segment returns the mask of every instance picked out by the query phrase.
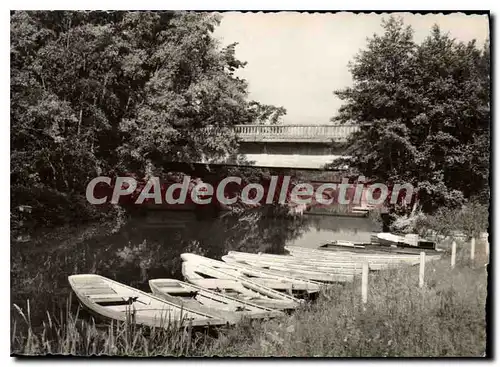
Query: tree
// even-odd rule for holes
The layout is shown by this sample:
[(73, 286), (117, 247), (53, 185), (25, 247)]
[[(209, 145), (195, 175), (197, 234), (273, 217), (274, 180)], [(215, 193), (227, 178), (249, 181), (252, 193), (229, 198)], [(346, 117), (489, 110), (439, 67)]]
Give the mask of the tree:
[(349, 67), (354, 81), (353, 86), (334, 93), (345, 102), (333, 120), (341, 122), (353, 122), (361, 125), (360, 131), (350, 138), (348, 153), (352, 158), (335, 161), (334, 165), (349, 163), (352, 169), (367, 176), (390, 183), (400, 183), (409, 182), (419, 189), (419, 198), (424, 210), (431, 211), (442, 205), (457, 205), (474, 196), (488, 200), (489, 130), (489, 44), (480, 51), (474, 41), (464, 44), (441, 32), (438, 26), (434, 26), (430, 36), (420, 45), (414, 44), (412, 28), (404, 26), (403, 21), (392, 17), (383, 23), (384, 32), (382, 36), (375, 35), (368, 42), (367, 48), (359, 53)]
[(248, 114), (249, 112), (248, 122), (255, 124), (274, 125), (282, 123), (282, 118), (287, 112), (284, 107), (275, 107), (277, 106), (263, 104), (256, 101), (251, 101), (248, 106)]
[[(139, 175), (161, 169), (165, 162), (220, 161), (237, 150), (237, 141), (232, 126), (248, 121), (247, 82), (234, 76), (234, 71), (245, 65), (234, 57), (234, 44), (222, 49), (212, 35), (220, 16), (206, 13), (155, 11), (80, 12), (72, 11), (16, 11), (11, 14), (11, 169), (13, 205), (31, 204), (43, 207), (52, 203), (41, 204), (44, 190), (51, 190), (61, 196), (83, 195), (89, 179), (102, 174), (135, 172)], [(35, 200), (28, 195), (34, 187), (40, 188), (41, 195)]]

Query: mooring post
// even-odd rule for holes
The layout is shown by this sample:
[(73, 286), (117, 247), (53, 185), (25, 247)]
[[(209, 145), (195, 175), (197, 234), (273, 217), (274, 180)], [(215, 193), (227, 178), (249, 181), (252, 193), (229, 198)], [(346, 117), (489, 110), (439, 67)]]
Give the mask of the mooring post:
[(421, 252), (420, 253), (420, 259), (419, 278), (419, 288), (423, 288), (424, 286), (425, 267), (425, 252), (423, 251)]
[(362, 300), (363, 304), (367, 304), (368, 294), (368, 278), (369, 266), (368, 262), (364, 262), (362, 268)]
[(451, 267), (453, 268), (455, 267), (456, 257), (456, 243), (454, 240), (452, 243), (451, 261)]
[(485, 245), (485, 249), (486, 259), (487, 263), (489, 263), (489, 238), (486, 234), (486, 236), (483, 236), (483, 241)]
[(471, 239), (470, 246), (471, 244), (470, 251), (471, 251), (470, 256), (471, 261), (474, 261), (475, 251), (475, 237), (472, 237)]

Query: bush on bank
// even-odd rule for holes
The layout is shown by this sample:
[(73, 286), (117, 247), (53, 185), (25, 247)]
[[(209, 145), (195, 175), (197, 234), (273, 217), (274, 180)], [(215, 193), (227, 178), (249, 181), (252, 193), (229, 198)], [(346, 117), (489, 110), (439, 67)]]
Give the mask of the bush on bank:
[(489, 227), (489, 206), (475, 201), (471, 201), (459, 208), (451, 208), (445, 207), (439, 208), (434, 214), (426, 214), (420, 211), (409, 215), (393, 216), (393, 221), (391, 226), (391, 230), (401, 233), (417, 233), (424, 237), (439, 238), (453, 236), (480, 237), (482, 233), (487, 232)]

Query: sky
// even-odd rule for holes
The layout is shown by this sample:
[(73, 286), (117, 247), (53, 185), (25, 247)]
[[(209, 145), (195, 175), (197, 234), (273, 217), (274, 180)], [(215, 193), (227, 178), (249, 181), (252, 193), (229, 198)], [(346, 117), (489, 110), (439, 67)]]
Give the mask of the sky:
[[(220, 25), (214, 34), (224, 46), (238, 41), (236, 52), (237, 59), (248, 62), (245, 68), (237, 71), (237, 75), (247, 80), (249, 84), (250, 99), (263, 103), (286, 107), (287, 115), (282, 119), (285, 124), (327, 124), (332, 116), (336, 114), (342, 103), (332, 92), (351, 85), (352, 81), (347, 65), (360, 50), (366, 47), (367, 39), (375, 33), (382, 34), (381, 21), (389, 15), (340, 13), (332, 14), (313, 14), (290, 12), (274, 13), (242, 13), (233, 12), (224, 14)], [(473, 16), (463, 14), (437, 15), (417, 15), (406, 13), (395, 13), (414, 29), (414, 39), (418, 44), (427, 37), (433, 24), (438, 24), (444, 32), (449, 32), (452, 37), (465, 42), (476, 39), (481, 46), (489, 36), (489, 28), (487, 15)]]

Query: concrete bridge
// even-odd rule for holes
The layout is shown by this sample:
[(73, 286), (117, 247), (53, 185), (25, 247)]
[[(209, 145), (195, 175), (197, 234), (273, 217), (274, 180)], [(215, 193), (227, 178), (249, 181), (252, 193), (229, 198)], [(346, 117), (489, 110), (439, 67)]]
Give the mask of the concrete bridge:
[(343, 156), (345, 145), (350, 134), (359, 130), (359, 125), (335, 125), (236, 125), (235, 129), (240, 141), (240, 148), (239, 155), (247, 159), (257, 166), (301, 168), (320, 168), (326, 164), (330, 163), (335, 159)]
[(346, 142), (349, 135), (359, 130), (359, 125), (236, 125), (235, 130), (241, 141), (245, 143), (255, 142), (264, 143), (284, 143), (288, 142), (318, 144), (331, 144), (332, 142), (341, 143)]

